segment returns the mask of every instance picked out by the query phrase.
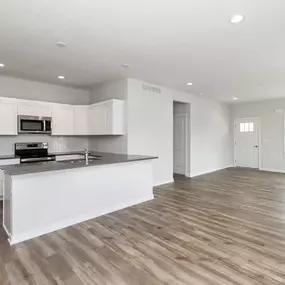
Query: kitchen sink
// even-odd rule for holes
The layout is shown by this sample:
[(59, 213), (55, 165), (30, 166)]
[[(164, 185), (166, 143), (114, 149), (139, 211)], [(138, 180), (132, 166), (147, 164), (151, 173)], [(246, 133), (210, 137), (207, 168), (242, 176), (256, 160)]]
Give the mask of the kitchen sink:
[[(85, 159), (75, 159), (71, 160), (57, 161), (60, 163), (78, 164), (86, 164), (86, 163)], [(90, 157), (88, 160), (89, 165), (91, 163), (97, 162), (95, 161), (101, 160), (101, 158), (95, 157)]]

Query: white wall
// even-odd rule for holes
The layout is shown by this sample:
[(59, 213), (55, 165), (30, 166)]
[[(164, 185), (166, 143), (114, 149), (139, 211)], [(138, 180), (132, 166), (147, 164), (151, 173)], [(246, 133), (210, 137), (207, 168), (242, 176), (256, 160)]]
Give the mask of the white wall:
[[(259, 117), (261, 124), (261, 169), (266, 170), (285, 172), (284, 142), (284, 121), (285, 103), (285, 99), (279, 99), (275, 100), (271, 100), (249, 103), (233, 105), (231, 106), (232, 120), (232, 131), (233, 129), (233, 122), (235, 118), (248, 118)], [(275, 110), (280, 110), (280, 112), (275, 112)]]
[(89, 104), (90, 97), (89, 96), (90, 94), (88, 90), (85, 90), (53, 85), (39, 82), (13, 78), (13, 77), (0, 76), (0, 97), (9, 97), (13, 98), (33, 100), (51, 102), (82, 105)]
[(90, 104), (91, 104), (111, 99), (115, 99), (126, 100), (127, 96), (127, 79), (122, 79), (120, 80), (113, 81), (111, 82), (107, 82), (99, 84), (97, 84), (91, 89), (90, 96)]
[[(127, 82), (126, 78), (121, 80), (114, 81), (112, 82), (108, 82), (94, 86), (90, 93), (90, 104), (95, 103), (111, 99), (127, 100)], [(127, 134), (123, 136), (98, 136), (90, 137), (89, 142), (89, 149), (96, 150), (106, 152), (120, 153), (127, 154)], [(126, 124), (127, 122), (127, 114), (126, 116)]]
[(190, 141), (191, 149), (190, 158), (190, 171), (187, 175), (193, 177), (205, 173), (232, 166), (233, 162), (231, 148), (230, 117), (229, 108), (225, 105), (186, 93), (161, 87), (161, 93), (155, 93), (142, 89), (143, 82), (135, 79), (128, 79), (128, 134), (127, 141), (129, 154), (137, 154), (159, 156), (158, 160), (154, 162), (154, 182), (156, 185), (169, 182), (173, 180), (173, 101), (179, 101), (191, 104), (191, 116), (189, 119), (191, 128)]

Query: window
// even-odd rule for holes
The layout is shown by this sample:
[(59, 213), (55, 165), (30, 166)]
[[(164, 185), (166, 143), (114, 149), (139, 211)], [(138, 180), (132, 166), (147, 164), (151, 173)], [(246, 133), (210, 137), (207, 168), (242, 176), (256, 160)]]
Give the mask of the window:
[(250, 123), (249, 124), (249, 132), (254, 132), (254, 123), (252, 122)]
[(250, 123), (240, 123), (240, 132), (254, 132), (254, 123), (252, 122), (248, 122)]

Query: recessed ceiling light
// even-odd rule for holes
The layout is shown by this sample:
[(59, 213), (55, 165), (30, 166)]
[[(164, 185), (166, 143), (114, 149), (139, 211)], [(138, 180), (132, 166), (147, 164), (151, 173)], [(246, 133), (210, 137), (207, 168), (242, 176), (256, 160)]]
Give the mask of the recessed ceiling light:
[(63, 42), (57, 42), (57, 44), (56, 42), (57, 46), (61, 48), (66, 47), (66, 44)]
[(65, 79), (65, 77), (63, 76), (58, 76), (58, 79)]
[(235, 16), (234, 14), (230, 20), (231, 23), (233, 24), (237, 24), (243, 21), (244, 20), (244, 16), (239, 14), (235, 14)]
[(129, 64), (125, 63), (121, 65), (123, 66), (121, 67), (128, 68), (129, 66)]
[(4, 67), (4, 64), (2, 63), (0, 63), (0, 67)]
[(233, 100), (238, 100), (238, 98), (237, 97), (233, 97)]
[(187, 86), (192, 86), (194, 84), (190, 82), (189, 83), (188, 81)]

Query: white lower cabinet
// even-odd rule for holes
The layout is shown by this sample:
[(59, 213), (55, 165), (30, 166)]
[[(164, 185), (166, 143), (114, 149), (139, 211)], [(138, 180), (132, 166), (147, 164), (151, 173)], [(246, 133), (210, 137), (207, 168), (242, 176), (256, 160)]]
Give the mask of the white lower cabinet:
[[(0, 162), (0, 167), (6, 165), (20, 164), (20, 159), (16, 158), (11, 158), (13, 159), (1, 159)], [(4, 171), (0, 169), (0, 200), (2, 200), (3, 196), (3, 191), (4, 185), (3, 187), (4, 179)]]
[(55, 105), (52, 110), (52, 135), (64, 136), (75, 135), (74, 130), (74, 107), (71, 105)]

